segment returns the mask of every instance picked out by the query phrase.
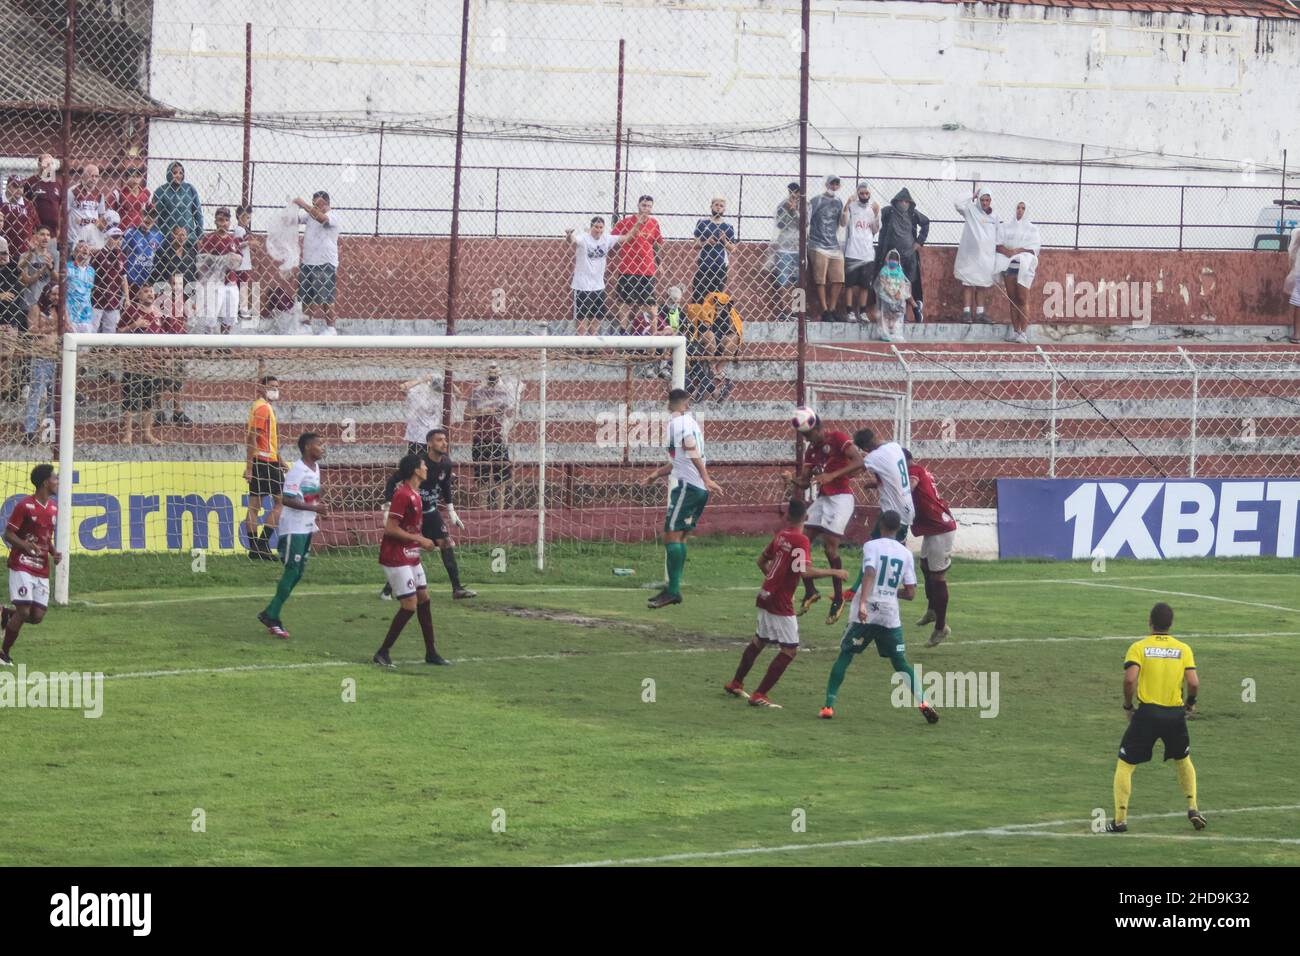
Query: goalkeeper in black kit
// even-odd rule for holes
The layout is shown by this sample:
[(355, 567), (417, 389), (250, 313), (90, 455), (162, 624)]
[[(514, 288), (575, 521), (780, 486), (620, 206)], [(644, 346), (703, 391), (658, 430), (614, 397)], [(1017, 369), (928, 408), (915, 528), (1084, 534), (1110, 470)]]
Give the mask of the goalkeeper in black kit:
[[(461, 585), (454, 543), (446, 523), (463, 530), (465, 525), (456, 512), (452, 499), (453, 465), (449, 455), (449, 440), (445, 428), (435, 428), (426, 434), (426, 449), (421, 456), (426, 460), (428, 473), (419, 490), (423, 506), (422, 536), (431, 539), (439, 551), (451, 585), (453, 598), (458, 600), (476, 597), (478, 593)], [(384, 502), (391, 501), (398, 480), (395, 474), (390, 478), (384, 493)], [(386, 600), (392, 600), (391, 587), (386, 584), (379, 597)], [(443, 517), (442, 508), (446, 510), (446, 522)]]

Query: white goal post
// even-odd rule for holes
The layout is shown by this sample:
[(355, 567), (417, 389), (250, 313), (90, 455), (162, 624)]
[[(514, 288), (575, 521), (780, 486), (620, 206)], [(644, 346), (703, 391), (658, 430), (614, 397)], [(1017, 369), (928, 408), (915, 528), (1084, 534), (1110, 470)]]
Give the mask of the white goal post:
[(230, 334), (126, 334), (68, 333), (62, 337), (58, 440), (60, 482), (57, 501), (59, 512), (55, 546), (63, 558), (55, 568), (54, 602), (65, 606), (69, 601), (73, 521), (73, 474), (77, 445), (77, 386), (80, 357), (97, 349), (118, 350), (153, 349), (162, 352), (190, 349), (235, 352), (241, 349), (328, 353), (332, 351), (405, 350), (409, 353), (471, 351), (488, 358), (499, 352), (503, 361), (521, 352), (534, 352), (538, 370), (538, 464), (537, 539), (539, 568), (542, 562), (545, 522), (546, 436), (548, 350), (584, 354), (670, 354), (670, 387), (684, 388), (686, 372), (686, 340), (683, 336), (469, 335), (345, 335), (323, 336)]

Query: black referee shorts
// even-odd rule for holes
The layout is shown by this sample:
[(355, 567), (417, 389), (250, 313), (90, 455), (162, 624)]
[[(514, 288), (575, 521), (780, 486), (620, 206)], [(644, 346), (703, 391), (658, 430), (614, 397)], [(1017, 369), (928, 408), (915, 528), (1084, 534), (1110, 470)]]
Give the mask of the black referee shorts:
[(1167, 707), (1141, 703), (1133, 716), (1121, 743), (1118, 758), (1130, 764), (1140, 764), (1152, 760), (1154, 744), (1158, 740), (1164, 741), (1164, 760), (1186, 758), (1190, 752), (1190, 741), (1184, 707)]
[(258, 459), (253, 462), (252, 477), (249, 483), (250, 492), (258, 496), (271, 495), (278, 498), (282, 493), (284, 478), (284, 472), (277, 463)]
[(440, 511), (436, 510), (425, 514), (422, 521), (422, 535), (436, 542), (450, 538), (450, 535)]

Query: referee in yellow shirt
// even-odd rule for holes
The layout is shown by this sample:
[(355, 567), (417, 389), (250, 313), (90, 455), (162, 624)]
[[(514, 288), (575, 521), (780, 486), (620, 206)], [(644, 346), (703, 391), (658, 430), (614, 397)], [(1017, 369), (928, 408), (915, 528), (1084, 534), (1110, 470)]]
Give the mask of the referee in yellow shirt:
[[(1137, 765), (1151, 760), (1156, 739), (1164, 742), (1164, 760), (1173, 759), (1178, 779), (1188, 802), (1188, 819), (1196, 830), (1205, 829), (1207, 821), (1197, 808), (1196, 775), (1190, 756), (1190, 744), (1186, 716), (1194, 707), (1200, 683), (1192, 649), (1169, 634), (1174, 615), (1168, 603), (1158, 603), (1151, 610), (1149, 619), (1150, 635), (1132, 644), (1126, 653), (1123, 695), (1130, 722), (1120, 746), (1114, 778), (1115, 817), (1105, 829), (1113, 834), (1126, 832), (1133, 773)], [(1185, 680), (1187, 688), (1186, 701), (1181, 690)]]

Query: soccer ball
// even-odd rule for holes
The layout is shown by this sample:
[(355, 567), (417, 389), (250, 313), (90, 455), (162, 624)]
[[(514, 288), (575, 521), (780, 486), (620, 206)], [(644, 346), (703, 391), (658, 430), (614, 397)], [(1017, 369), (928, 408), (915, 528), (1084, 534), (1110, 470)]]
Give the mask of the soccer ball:
[(792, 412), (791, 423), (792, 427), (797, 431), (805, 434), (816, 428), (819, 424), (819, 417), (813, 409), (805, 406), (797, 408)]

